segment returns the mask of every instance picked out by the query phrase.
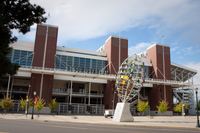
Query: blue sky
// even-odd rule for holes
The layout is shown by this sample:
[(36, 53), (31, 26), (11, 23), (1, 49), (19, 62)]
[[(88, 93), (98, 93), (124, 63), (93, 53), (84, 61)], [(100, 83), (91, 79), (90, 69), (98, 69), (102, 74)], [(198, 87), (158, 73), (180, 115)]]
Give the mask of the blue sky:
[[(161, 43), (171, 47), (171, 60), (176, 63), (192, 67), (199, 71), (200, 71), (200, 38), (199, 34), (200, 28), (200, 0), (125, 0), (57, 0), (56, 2), (53, 0), (31, 0), (32, 3), (38, 4), (45, 8), (48, 18), (47, 24), (57, 25), (59, 27), (58, 44), (65, 47), (95, 50), (101, 46), (110, 35), (120, 36), (129, 39), (129, 53), (136, 53), (144, 51), (149, 46), (153, 43)], [(34, 41), (35, 31), (36, 26), (32, 26), (31, 32), (25, 35), (17, 34), (19, 40)], [(196, 81), (200, 80), (199, 75), (198, 74)]]

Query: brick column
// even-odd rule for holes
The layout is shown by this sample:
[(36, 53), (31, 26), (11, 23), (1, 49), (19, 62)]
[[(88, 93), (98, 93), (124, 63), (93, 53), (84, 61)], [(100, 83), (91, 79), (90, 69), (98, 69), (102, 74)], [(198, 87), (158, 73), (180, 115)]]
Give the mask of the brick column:
[[(153, 78), (157, 79), (161, 79), (170, 80), (171, 78), (171, 71), (170, 52), (170, 48), (166, 46), (160, 45), (154, 45), (147, 49), (147, 57), (151, 62), (153, 66), (153, 70), (154, 74)], [(150, 89), (149, 94), (149, 101), (151, 109), (152, 110), (156, 110), (156, 107), (161, 100), (165, 100), (168, 102), (169, 106), (169, 111), (172, 111), (173, 101), (172, 90), (171, 86), (157, 85), (153, 85), (153, 88)]]
[[(105, 43), (105, 51), (107, 56), (109, 67), (108, 65), (108, 70), (110, 74), (117, 74), (118, 70), (118, 69), (121, 64), (128, 56), (128, 41), (129, 40), (120, 38), (114, 37), (110, 37)], [(115, 81), (108, 81), (108, 82), (104, 91), (104, 100), (105, 108), (108, 109), (112, 109), (113, 107), (112, 98), (113, 100), (113, 92), (115, 89)], [(117, 95), (115, 96), (116, 98), (115, 103), (117, 103)]]
[[(37, 25), (36, 37), (35, 40), (34, 53), (32, 66), (35, 67), (40, 67), (41, 69), (50, 68), (54, 68), (54, 62), (56, 51), (57, 37), (58, 31), (58, 27), (47, 25)], [(32, 73), (31, 76), (31, 87), (30, 96), (34, 95), (33, 94), (33, 91), (36, 91), (37, 95), (37, 96), (41, 96), (47, 103), (51, 98), (52, 96), (53, 80), (53, 75), (46, 74), (40, 73)]]

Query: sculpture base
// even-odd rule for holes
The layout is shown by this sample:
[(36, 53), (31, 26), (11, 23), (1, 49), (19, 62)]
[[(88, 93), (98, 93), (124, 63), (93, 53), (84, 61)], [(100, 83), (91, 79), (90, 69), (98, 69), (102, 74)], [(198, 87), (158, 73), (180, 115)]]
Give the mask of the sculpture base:
[(133, 118), (130, 112), (130, 103), (117, 103), (117, 104), (114, 114), (113, 121), (120, 122), (132, 122), (133, 120)]

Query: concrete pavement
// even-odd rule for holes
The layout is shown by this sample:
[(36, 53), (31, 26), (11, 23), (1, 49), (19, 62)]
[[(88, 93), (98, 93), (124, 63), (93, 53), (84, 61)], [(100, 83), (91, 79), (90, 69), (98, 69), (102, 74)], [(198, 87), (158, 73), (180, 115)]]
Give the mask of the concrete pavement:
[(105, 123), (104, 125), (83, 123), (79, 123), (59, 122), (55, 122), (50, 121), (48, 122), (33, 120), (34, 121), (28, 120), (16, 120), (0, 119), (0, 132), (7, 133), (161, 133), (159, 132), (166, 133), (199, 133), (199, 129), (183, 128), (169, 128), (151, 127), (131, 126), (107, 125)]
[[(135, 116), (134, 118), (134, 122), (113, 122), (111, 118), (105, 118), (102, 116), (88, 116), (72, 115), (68, 116), (64, 115), (40, 115), (39, 117), (36, 115), (34, 115), (34, 120), (37, 121), (43, 121), (62, 122), (79, 123), (98, 124), (106, 125), (104, 124), (111, 125), (137, 126), (154, 127), (165, 127), (184, 128), (196, 128), (196, 117), (194, 116), (155, 116), (151, 117), (147, 116)], [(25, 116), (27, 115), (21, 114), (0, 114), (0, 119), (4, 119), (23, 120), (31, 120), (31, 115)]]

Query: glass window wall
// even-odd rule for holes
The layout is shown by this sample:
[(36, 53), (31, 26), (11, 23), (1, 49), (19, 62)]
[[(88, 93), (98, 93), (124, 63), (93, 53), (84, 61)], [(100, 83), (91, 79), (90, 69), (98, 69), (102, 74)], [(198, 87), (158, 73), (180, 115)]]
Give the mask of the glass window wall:
[(107, 61), (101, 60), (92, 59), (79, 57), (66, 56), (62, 55), (56, 55), (56, 59), (55, 64), (56, 69), (60, 69), (70, 71), (84, 72), (89, 73), (102, 73), (100, 74), (106, 73), (107, 70), (106, 69)]
[(8, 58), (12, 61), (10, 62), (15, 63), (23, 67), (24, 66), (31, 66), (32, 64), (33, 52), (29, 51), (19, 50), (12, 50), (10, 54), (9, 53)]

